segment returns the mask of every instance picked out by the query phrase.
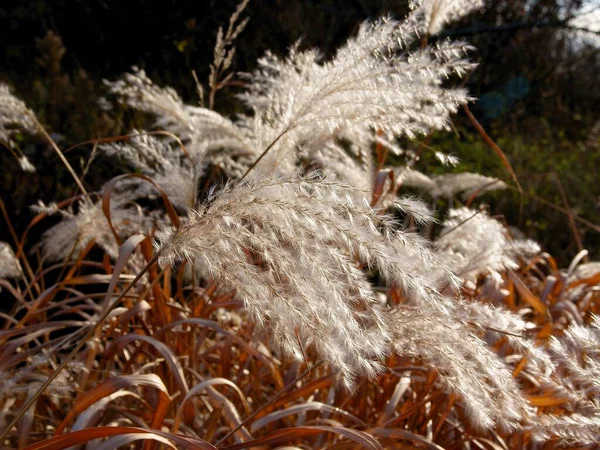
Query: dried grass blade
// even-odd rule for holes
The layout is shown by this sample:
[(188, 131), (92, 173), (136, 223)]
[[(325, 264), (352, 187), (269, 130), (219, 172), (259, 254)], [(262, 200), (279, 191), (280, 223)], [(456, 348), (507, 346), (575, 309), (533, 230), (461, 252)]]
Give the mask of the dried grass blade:
[(152, 184), (158, 191), (162, 199), (169, 217), (171, 221), (177, 229), (180, 225), (180, 219), (174, 207), (166, 194), (154, 180), (143, 174), (132, 173), (118, 176), (113, 178), (105, 185), (102, 197), (102, 208), (117, 242), (120, 244), (120, 239), (111, 221), (110, 204), (110, 198), (115, 187), (118, 182), (124, 179), (131, 178), (140, 178)]
[(129, 391), (119, 391), (97, 401), (85, 410), (79, 415), (71, 428), (71, 431), (78, 431), (95, 426), (101, 418), (104, 411), (109, 403), (119, 398), (127, 396), (143, 401), (139, 396)]
[(599, 272), (593, 276), (588, 278), (582, 279), (572, 282), (568, 285), (568, 288), (573, 288), (582, 285), (595, 286), (600, 284), (600, 272)]
[(125, 346), (135, 341), (139, 340), (152, 345), (165, 360), (171, 371), (177, 384), (184, 395), (189, 392), (189, 388), (185, 379), (183, 368), (176, 356), (173, 352), (167, 345), (153, 337), (142, 335), (129, 334), (117, 337), (107, 349), (105, 353), (105, 359), (112, 359), (116, 353)]
[[(148, 275), (154, 299), (154, 305), (156, 309), (158, 324), (162, 327), (171, 321), (170, 311), (166, 304), (165, 296), (160, 286), (157, 282), (159, 278), (159, 272), (155, 266), (148, 269)], [(141, 243), (141, 247), (142, 253), (147, 262), (152, 259), (153, 248), (150, 239)]]
[(562, 405), (571, 401), (571, 398), (562, 396), (549, 394), (543, 395), (525, 395), (528, 401), (532, 406), (539, 407), (546, 407)]
[(445, 450), (444, 448), (430, 441), (423, 436), (418, 435), (402, 429), (396, 428), (391, 429), (389, 428), (375, 428), (367, 430), (367, 431), (374, 436), (378, 437), (402, 440), (406, 440), (420, 444), (431, 450)]
[(223, 395), (218, 392), (211, 386), (207, 386), (206, 388), (213, 407), (218, 408), (222, 407), (222, 411), (224, 418), (231, 430), (231, 432), (235, 437), (237, 442), (247, 442), (255, 438), (248, 431), (244, 425), (245, 423), (242, 419), (235, 405)]
[(510, 278), (513, 282), (515, 287), (519, 294), (522, 299), (533, 308), (538, 313), (545, 317), (549, 317), (549, 312), (547, 306), (536, 296), (530, 290), (517, 275), (515, 272), (509, 269), (508, 272)]
[(159, 333), (161, 333), (169, 329), (177, 327), (179, 325), (189, 324), (207, 328), (222, 334), (227, 337), (240, 346), (250, 355), (262, 361), (270, 370), (276, 383), (276, 388), (282, 388), (284, 384), (282, 378), (274, 365), (273, 361), (253, 347), (246, 341), (235, 334), (225, 329), (218, 323), (208, 319), (198, 318), (187, 318), (170, 323), (163, 327)]
[[(171, 399), (167, 393), (163, 391), (159, 391), (158, 399), (153, 415), (150, 426), (153, 429), (161, 429), (168, 408), (171, 402)], [(155, 443), (147, 440), (144, 444), (144, 450), (153, 450), (155, 447)]]
[(223, 410), (224, 404), (220, 404), (217, 408), (214, 408), (206, 421), (203, 425), (205, 430), (205, 438), (208, 442), (212, 440), (218, 424), (219, 419)]
[(154, 264), (158, 259), (160, 255), (160, 250), (155, 256), (136, 276), (133, 280), (114, 301), (110, 308), (98, 318), (96, 323), (90, 328), (77, 344), (54, 371), (41, 386), (32, 399), (28, 400), (20, 409), (7, 427), (3, 431), (0, 436), (0, 442), (7, 437), (12, 429), (20, 419), (35, 402), (40, 395), (42, 395), (45, 390), (56, 378), (67, 365), (79, 352), (85, 343), (93, 336), (103, 323), (110, 313), (110, 312), (134, 286), (136, 282), (142, 278), (150, 266)]
[(156, 374), (142, 374), (140, 375), (131, 375), (115, 376), (110, 378), (86, 393), (82, 394), (63, 421), (57, 427), (54, 434), (55, 436), (59, 435), (76, 416), (100, 400), (113, 394), (123, 389), (134, 388), (138, 386), (145, 386), (152, 387), (168, 395), (168, 391), (162, 380)]
[(383, 413), (378, 420), (378, 425), (382, 425), (390, 420), (398, 404), (405, 394), (410, 386), (411, 382), (410, 374), (409, 372), (408, 376), (402, 376), (398, 382), (397, 382), (393, 393), (390, 397), (387, 403)]
[(183, 436), (157, 430), (148, 430), (136, 427), (116, 426), (118, 427), (97, 427), (64, 434), (31, 445), (22, 450), (62, 450), (67, 448), (84, 444), (95, 439), (117, 436), (133, 433), (149, 435), (149, 437), (158, 436), (165, 438), (186, 449), (195, 450), (219, 450), (215, 446), (199, 438), (195, 438)]
[(168, 439), (158, 435), (154, 435), (146, 433), (128, 433), (113, 437), (108, 439), (93, 449), (96, 450), (113, 450), (134, 442), (140, 440), (144, 440), (144, 448), (145, 450), (148, 444), (153, 444), (157, 441), (168, 446), (170, 448), (177, 450), (177, 447), (170, 441)]
[(271, 411), (281, 406), (291, 402), (297, 399), (308, 395), (318, 390), (330, 387), (334, 382), (334, 375), (329, 375), (318, 379), (311, 381), (297, 389), (291, 391), (285, 395), (283, 395), (269, 407), (265, 407), (261, 412), (256, 415), (257, 419), (262, 417)]
[(373, 436), (366, 432), (341, 427), (327, 426), (303, 426), (283, 429), (270, 433), (266, 436), (256, 439), (252, 441), (223, 448), (220, 450), (239, 450), (251, 448), (260, 445), (272, 445), (306, 437), (316, 436), (325, 433), (332, 433), (340, 435), (349, 439), (359, 444), (364, 448), (371, 450), (383, 450), (383, 448)]
[(210, 386), (219, 385), (225, 385), (230, 387), (237, 393), (243, 404), (247, 414), (250, 414), (250, 407), (243, 393), (237, 385), (228, 379), (222, 378), (214, 378), (203, 381), (192, 387), (182, 400), (180, 402), (176, 413), (172, 430), (173, 432), (177, 432), (185, 404), (191, 398)]
[[(116, 307), (117, 302), (111, 303), (112, 298), (118, 282), (125, 276), (120, 273), (124, 270), (128, 260), (135, 249), (146, 237), (141, 234), (135, 234), (129, 238), (120, 248), (118, 257), (113, 269), (113, 272), (110, 276), (110, 281), (103, 301), (102, 310), (102, 314), (108, 316), (112, 310)], [(83, 372), (80, 381), (80, 395), (84, 392), (89, 376), (91, 367), (88, 367), (88, 370)], [(89, 362), (94, 361), (96, 353), (96, 347), (92, 346), (89, 351), (90, 352), (87, 358)], [(98, 328), (95, 333), (97, 336), (101, 328)]]
[(291, 415), (303, 413), (310, 411), (322, 411), (334, 414), (340, 414), (350, 419), (360, 426), (365, 427), (368, 425), (352, 414), (340, 408), (320, 402), (306, 402), (301, 404), (291, 406), (282, 410), (279, 410), (262, 417), (254, 422), (251, 427), (251, 431), (254, 432), (270, 423)]

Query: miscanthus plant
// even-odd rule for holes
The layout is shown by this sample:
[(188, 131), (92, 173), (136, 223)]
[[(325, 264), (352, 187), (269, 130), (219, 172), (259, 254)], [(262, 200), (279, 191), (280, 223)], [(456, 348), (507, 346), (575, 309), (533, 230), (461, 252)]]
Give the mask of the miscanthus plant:
[[(329, 60), (296, 44), (284, 59), (267, 53), (253, 73), (243, 75), (247, 88), (239, 96), (248, 112), (231, 119), (205, 107), (185, 104), (174, 90), (156, 86), (141, 69), (107, 84), (110, 94), (128, 106), (154, 115), (156, 131), (135, 130), (125, 138), (100, 140), (99, 151), (122, 160), (137, 172), (110, 180), (100, 193), (88, 193), (81, 184), (81, 198), (36, 207), (35, 225), (48, 215), (62, 215), (60, 222), (47, 230), (38, 246), (38, 268), (33, 267), (22, 251), (27, 232), (17, 241), (17, 253), (3, 243), (0, 249), (0, 281), (17, 300), (0, 333), (0, 445), (33, 448), (65, 448), (86, 443), (89, 448), (117, 448), (141, 439), (188, 448), (247, 448), (295, 441), (301, 448), (394, 447), (399, 439), (434, 448), (534, 448), (546, 440), (553, 445), (594, 444), (600, 430), (598, 395), (599, 337), (597, 275), (577, 272), (578, 258), (565, 273), (531, 241), (514, 238), (509, 229), (484, 211), (462, 207), (450, 210), (440, 227), (426, 202), (402, 194), (403, 185), (418, 187), (432, 196), (470, 202), (488, 190), (504, 187), (504, 183), (474, 173), (431, 177), (416, 171), (417, 156), (397, 145), (399, 138), (413, 138), (449, 126), (451, 114), (471, 99), (463, 89), (452, 87), (452, 80), (472, 69), (466, 43), (445, 40), (426, 47), (422, 38), (437, 33), (445, 23), (470, 12), (479, 2), (421, 1), (402, 22), (386, 18), (367, 23)], [(232, 17), (227, 33), (220, 30), (210, 80), (210, 107), (232, 58), (233, 41), (242, 30), (244, 1)], [(16, 126), (39, 133), (37, 118), (4, 86), (0, 92), (0, 138), (9, 143)], [(386, 167), (384, 156), (390, 152), (407, 161), (404, 167)], [(420, 231), (437, 225), (437, 239), (426, 239)], [(89, 260), (95, 246), (105, 253), (102, 261)], [(453, 156), (437, 154), (441, 163), (454, 164)]]

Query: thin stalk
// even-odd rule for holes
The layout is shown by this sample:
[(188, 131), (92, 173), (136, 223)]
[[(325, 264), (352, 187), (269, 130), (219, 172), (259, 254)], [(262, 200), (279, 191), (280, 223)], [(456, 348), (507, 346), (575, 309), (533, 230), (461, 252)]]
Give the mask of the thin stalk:
[(295, 386), (297, 382), (303, 378), (315, 368), (322, 364), (322, 362), (318, 362), (313, 365), (309, 367), (295, 379), (279, 391), (264, 404), (259, 408), (257, 409), (247, 417), (235, 428), (230, 431), (222, 438), (214, 445), (217, 447), (228, 438), (241, 428), (260, 412), (272, 404), (286, 392), (290, 387)]
[(87, 197), (88, 193), (81, 181), (70, 164), (65, 157), (63, 153), (38, 120), (33, 114), (29, 114), (31, 118), (41, 133), (45, 138), (51, 145), (74, 179), (81, 192)]
[(243, 175), (239, 181), (243, 181), (252, 169), (253, 170), (256, 166), (279, 140), (287, 133), (288, 129), (287, 127), (283, 132), (282, 132), (272, 141), (255, 161), (247, 170)]
[(10, 423), (9, 423), (0, 436), (0, 443), (6, 439), (12, 428), (16, 426), (21, 419), (66, 366), (77, 354), (85, 344), (96, 332), (107, 318), (112, 311), (135, 285), (145, 274), (158, 259), (161, 253), (160, 249), (136, 276), (125, 288), (109, 307), (104, 311), (94, 324), (81, 339), (75, 347), (35, 393), (21, 408)]
[(451, 233), (466, 223), (471, 220), (483, 211), (484, 210), (480, 209), (470, 216), (462, 221), (452, 228), (444, 233), (440, 234), (437, 239), (439, 239)]
[[(584, 247), (582, 242), (581, 237), (576, 225), (573, 215), (573, 211), (571, 207), (559, 176), (558, 174), (554, 174), (554, 178), (558, 186), (561, 197), (566, 210), (570, 226), (573, 233), (574, 238), (580, 253), (584, 251)], [(586, 254), (584, 257), (584, 262), (589, 262), (589, 258)]]
[[(17, 247), (17, 251), (16, 255), (17, 259), (22, 261), (24, 267), (31, 279), (31, 285), (24, 272), (20, 273), (22, 279), (25, 284), (25, 288), (33, 301), (35, 297), (31, 289), (31, 286), (35, 280), (35, 276), (29, 262), (21, 250), (22, 250), (22, 247), (12, 224), (4, 203), (0, 197), (0, 209), (5, 219), (7, 226), (12, 237)], [(36, 287), (39, 294), (41, 291), (39, 287), (36, 283)]]
[(534, 194), (524, 191), (520, 191), (515, 187), (507, 184), (507, 188), (521, 193), (524, 196), (530, 198), (547, 206), (557, 211), (562, 213), (568, 217), (570, 212), (572, 218), (576, 221), (586, 226), (590, 229), (600, 234), (600, 225), (594, 223), (552, 202)]
[(496, 154), (511, 176), (517, 188), (520, 195), (519, 210), (519, 217), (522, 218), (524, 205), (523, 198), (523, 194), (524, 192), (516, 174), (510, 162), (503, 151), (489, 135), (473, 114), (468, 106), (465, 104), (463, 107), (465, 113), (472, 124), (486, 143)]
[(488, 145), (497, 155), (511, 176), (515, 184), (520, 191), (522, 191), (522, 188), (515, 173), (513, 168), (505, 154), (502, 150), (488, 134), (474, 116), (466, 104), (462, 106), (467, 116), (475, 128), (484, 140)]

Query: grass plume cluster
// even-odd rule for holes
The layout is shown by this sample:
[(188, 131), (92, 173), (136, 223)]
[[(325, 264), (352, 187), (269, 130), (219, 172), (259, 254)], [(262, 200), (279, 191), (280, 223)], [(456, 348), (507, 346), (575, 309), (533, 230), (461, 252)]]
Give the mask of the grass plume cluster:
[[(186, 105), (173, 89), (158, 87), (139, 69), (108, 85), (111, 95), (127, 106), (155, 116), (156, 131), (134, 130), (129, 136), (97, 140), (97, 151), (124, 161), (136, 172), (110, 179), (100, 192), (87, 192), (75, 174), (81, 194), (52, 205), (39, 204), (30, 227), (14, 237), (14, 247), (0, 242), (0, 285), (15, 301), (9, 313), (0, 312), (0, 445), (10, 448), (61, 449), (84, 445), (88, 449), (143, 448), (245, 449), (252, 448), (529, 448), (594, 445), (600, 432), (599, 382), (600, 340), (598, 265), (582, 263), (583, 253), (564, 271), (532, 241), (515, 238), (509, 228), (472, 203), (485, 192), (507, 186), (498, 180), (473, 173), (430, 177), (414, 169), (419, 157), (400, 148), (397, 141), (449, 127), (450, 115), (471, 99), (463, 89), (450, 87), (454, 78), (470, 70), (467, 44), (443, 40), (429, 47), (422, 38), (437, 33), (443, 24), (469, 12), (478, 2), (423, 1), (401, 22), (385, 18), (365, 25), (328, 62), (315, 51), (293, 47), (286, 59), (267, 54), (254, 73), (244, 75), (247, 112), (231, 120), (213, 111), (214, 97), (228, 80), (233, 42), (244, 26), (244, 1), (233, 15), (227, 32), (219, 32), (210, 79), (209, 107)], [(0, 138), (10, 145), (14, 127), (48, 136), (30, 111), (3, 86), (0, 91)], [(445, 197), (457, 204), (440, 224), (427, 203), (403, 193), (406, 186), (418, 187), (434, 198)], [(25, 255), (28, 231), (57, 213), (61, 217)], [(394, 153), (405, 165), (387, 166), (387, 154)], [(453, 156), (438, 154), (441, 163), (454, 164)]]

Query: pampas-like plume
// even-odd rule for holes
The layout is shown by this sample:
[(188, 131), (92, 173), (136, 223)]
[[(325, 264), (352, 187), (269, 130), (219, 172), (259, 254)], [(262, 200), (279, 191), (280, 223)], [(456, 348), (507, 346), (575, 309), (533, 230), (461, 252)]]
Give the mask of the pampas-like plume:
[(283, 60), (269, 53), (259, 61), (259, 68), (248, 77), (249, 89), (240, 96), (254, 113), (251, 117), (242, 118), (240, 122), (243, 127), (251, 130), (258, 148), (273, 147), (269, 156), (264, 159), (262, 173), (271, 173), (275, 170), (289, 175), (294, 171), (295, 159), (290, 149), (299, 147), (309, 152), (319, 152), (325, 142), (344, 130), (352, 130), (352, 134), (368, 133), (375, 127), (392, 140), (394, 136), (405, 135), (410, 137), (447, 126), (449, 115), (469, 99), (462, 89), (448, 89), (441, 86), (442, 81), (453, 72), (461, 74), (473, 66), (463, 59), (468, 46), (460, 43), (446, 42), (409, 53), (406, 48), (417, 38), (416, 17), (412, 15), (401, 23), (386, 19), (362, 25), (357, 35), (340, 48), (333, 59), (324, 63), (320, 54), (314, 50), (302, 51), (296, 46), (292, 48), (288, 57)]
[(484, 4), (484, 0), (413, 0), (411, 3), (416, 12), (422, 15), (422, 27), (420, 31), (427, 35), (436, 35), (443, 29), (446, 24), (457, 20), (468, 15), (473, 11), (482, 7)]
[[(429, 224), (435, 220), (427, 204), (409, 197), (396, 198), (396, 189), (381, 189), (381, 177), (373, 190), (371, 145), (375, 142), (405, 156), (393, 143), (399, 135), (411, 136), (447, 126), (449, 115), (468, 100), (464, 91), (443, 88), (442, 81), (452, 73), (461, 74), (472, 66), (463, 59), (467, 46), (447, 42), (417, 50), (420, 34), (435, 34), (443, 23), (458, 17), (479, 2), (423, 0), (402, 24), (388, 20), (367, 24), (329, 61), (323, 62), (318, 52), (293, 48), (286, 60), (267, 55), (248, 78), (249, 90), (241, 96), (252, 113), (232, 121), (208, 109), (185, 105), (173, 89), (155, 87), (143, 71), (138, 71), (109, 86), (128, 105), (156, 115), (158, 128), (165, 128), (183, 140), (185, 150), (174, 140), (137, 133), (128, 143), (101, 146), (105, 153), (122, 156), (130, 165), (152, 178), (180, 210), (187, 209), (190, 217), (177, 229), (166, 227), (156, 235), (159, 261), (163, 265), (184, 260), (223, 289), (234, 289), (254, 318), (270, 334), (275, 348), (300, 360), (305, 357), (304, 346), (311, 346), (337, 372), (342, 383), (351, 390), (359, 376), (376, 377), (383, 369), (383, 358), (396, 354), (420, 360), (437, 371), (437, 381), (448, 392), (460, 395), (465, 418), (479, 429), (521, 430), (526, 425), (537, 440), (557, 436), (565, 442), (593, 442), (599, 428), (600, 322), (570, 326), (561, 338), (551, 338), (547, 350), (528, 338), (533, 325), (516, 314), (478, 301), (478, 296), (494, 301), (502, 297), (503, 270), (517, 267), (517, 260), (540, 250), (533, 242), (513, 240), (504, 226), (484, 213), (463, 208), (451, 211), (440, 238), (432, 244), (384, 213), (389, 208), (411, 217), (410, 223)], [(86, 196), (75, 211), (61, 212), (64, 220), (44, 234), (41, 247), (48, 260), (75, 256), (93, 241), (114, 258), (118, 250), (114, 230), (122, 237), (153, 227), (163, 219), (134, 204), (135, 199), (153, 194), (146, 185), (128, 179), (124, 192), (113, 191), (111, 208), (112, 230), (100, 205)], [(418, 185), (437, 197), (464, 193), (467, 197), (502, 184), (476, 174), (447, 175), (431, 178), (406, 166), (395, 175), (398, 183)], [(25, 106), (0, 87), (0, 138), (10, 139), (14, 126), (31, 127)], [(210, 195), (203, 205), (197, 205), (197, 185), (207, 166), (219, 166), (229, 178), (243, 178)], [(522, 388), (560, 395), (561, 409), (554, 415), (539, 417), (524, 395)], [(19, 275), (19, 267), (10, 249), (0, 244), (0, 277)], [(451, 407), (442, 421), (463, 420), (460, 408)], [(241, 318), (218, 311), (220, 320), (239, 327)], [(7, 373), (0, 382), (8, 390), (22, 380)], [(464, 282), (464, 292), (474, 291), (472, 303), (460, 298), (458, 275)], [(457, 160), (439, 153), (437, 159), (449, 165)], [(481, 275), (488, 276), (481, 289), (472, 280)], [(222, 53), (222, 68), (229, 64), (232, 52)], [(31, 367), (43, 368), (44, 356), (38, 356)], [(64, 379), (51, 395), (63, 395)], [(3, 109), (7, 104), (12, 114), (26, 112), (17, 120)], [(226, 36), (218, 39), (220, 51), (224, 51)], [(56, 208), (40, 206), (40, 211), (56, 212)], [(389, 298), (375, 290), (391, 291)], [(219, 79), (216, 67), (211, 78)]]
[(575, 414), (563, 416), (547, 415), (539, 417), (539, 424), (535, 427), (533, 435), (534, 439), (540, 442), (547, 442), (557, 438), (563, 446), (597, 445), (600, 434), (600, 413), (592, 415), (586, 414)]
[(597, 444), (600, 431), (600, 407), (598, 400), (600, 393), (600, 384), (598, 380), (598, 374), (600, 370), (600, 318), (592, 315), (592, 322), (589, 326), (577, 325), (571, 325), (561, 338), (551, 337), (548, 352), (556, 363), (555, 369), (545, 384), (571, 399), (573, 414), (553, 415), (546, 415), (540, 416), (532, 427), (533, 437), (538, 440), (543, 441), (557, 437), (563, 445)]
[[(178, 230), (165, 229), (157, 235), (163, 266), (182, 259), (192, 262), (222, 286), (233, 288), (256, 320), (268, 330), (276, 347), (298, 359), (303, 359), (302, 344), (313, 345), (323, 359), (336, 369), (344, 384), (351, 389), (357, 376), (375, 376), (381, 370), (380, 359), (393, 352), (418, 358), (439, 370), (441, 383), (450, 391), (462, 396), (470, 420), (478, 427), (487, 428), (497, 425), (510, 429), (532, 414), (508, 368), (480, 339), (478, 327), (495, 322), (500, 326), (519, 331), (526, 327), (518, 317), (480, 304), (475, 307), (441, 295), (435, 288), (440, 272), (445, 272), (447, 280), (452, 278), (417, 235), (397, 230), (397, 225), (386, 217), (377, 216), (366, 203), (355, 204), (359, 192), (341, 183), (313, 176), (305, 179), (269, 179), (228, 186), (199, 211), (192, 212), (187, 222)], [(366, 271), (361, 266), (395, 286), (404, 288), (405, 301), (396, 307), (382, 305), (374, 294)], [(407, 210), (412, 202), (405, 201), (402, 206)]]
[(33, 134), (36, 134), (36, 128), (34, 123), (31, 118), (32, 112), (26, 107), (25, 103), (12, 94), (10, 88), (4, 84), (0, 84), (0, 141), (9, 144), (13, 143), (12, 138), (16, 132), (23, 131)]
[(458, 195), (464, 200), (466, 200), (475, 195), (480, 195), (492, 191), (506, 188), (506, 184), (499, 179), (485, 176), (475, 173), (464, 172), (460, 173), (439, 175), (430, 177), (415, 170), (403, 169), (398, 169), (398, 180), (407, 186), (418, 188), (426, 192), (433, 198), (446, 198), (451, 199)]
[[(463, 43), (443, 42), (427, 48), (408, 50), (418, 37), (418, 17), (414, 12), (403, 23), (387, 19), (362, 25), (357, 35), (349, 40), (330, 61), (324, 62), (316, 50), (302, 51), (296, 44), (284, 60), (269, 53), (258, 61), (258, 70), (247, 75), (248, 89), (240, 96), (252, 113), (233, 122), (208, 109), (185, 105), (173, 90), (154, 86), (143, 71), (136, 70), (122, 80), (109, 84), (112, 91), (130, 106), (157, 115), (157, 125), (174, 133), (184, 141), (197, 165), (217, 164), (223, 167), (228, 175), (238, 176), (267, 148), (268, 153), (253, 171), (253, 176), (295, 176), (299, 168), (320, 168), (343, 177), (345, 181), (363, 189), (371, 184), (370, 146), (375, 139), (373, 129), (377, 128), (381, 137), (391, 140), (400, 135), (413, 136), (448, 127), (449, 115), (469, 100), (465, 90), (442, 87), (443, 81), (453, 73), (461, 75), (474, 66), (464, 59), (469, 47)], [(359, 147), (348, 152), (343, 140)]]
[(389, 282), (404, 287), (407, 296), (414, 304), (431, 303), (442, 310), (450, 308), (450, 302), (435, 292), (427, 278), (428, 267), (436, 267), (435, 257), (419, 236), (393, 230), (388, 218), (377, 217), (367, 205), (355, 205), (356, 191), (339, 183), (311, 177), (304, 179), (270, 179), (227, 187), (202, 210), (193, 212), (181, 229), (164, 231), (157, 236), (163, 244), (161, 263), (166, 264), (181, 259), (192, 260), (217, 281), (236, 290), (258, 322), (267, 325), (277, 346), (299, 358), (303, 357), (300, 343), (312, 343), (332, 366), (336, 367), (346, 385), (351, 386), (357, 375), (374, 375), (380, 370), (379, 361), (389, 348), (391, 336), (365, 272), (359, 270), (359, 262), (376, 271)]
[(435, 243), (441, 258), (460, 278), (473, 278), (479, 275), (518, 267), (517, 257), (522, 255), (521, 251), (528, 252), (525, 256), (532, 256), (529, 252), (535, 253), (539, 252), (539, 246), (531, 241), (512, 241), (507, 229), (499, 222), (489, 217), (485, 211), (477, 211), (466, 208), (459, 208), (450, 210), (439, 238)]
[(113, 94), (118, 96), (122, 102), (132, 108), (153, 114), (157, 119), (154, 127), (172, 132), (183, 141), (195, 166), (196, 176), (201, 177), (204, 170), (210, 163), (219, 167), (230, 177), (240, 177), (252, 161), (258, 157), (258, 152), (251, 141), (241, 129), (228, 119), (215, 112), (205, 108), (185, 105), (177, 93), (171, 88), (161, 88), (152, 83), (144, 71), (134, 67), (133, 73), (125, 75), (124, 79), (113, 82), (106, 82)]
[[(193, 164), (188, 155), (184, 154), (180, 147), (171, 143), (164, 139), (159, 139), (151, 135), (134, 132), (134, 136), (126, 143), (115, 143), (100, 146), (101, 151), (108, 155), (116, 155), (123, 158), (134, 168), (147, 175), (155, 181), (167, 195), (173, 204), (183, 207), (190, 207), (196, 204), (196, 191), (198, 183), (198, 178)], [(129, 181), (127, 189), (121, 189), (124, 195), (133, 199), (156, 195), (156, 189), (146, 182), (135, 179)]]
[(502, 181), (496, 178), (484, 176), (476, 173), (470, 173), (469, 172), (454, 174), (446, 174), (433, 177), (435, 187), (430, 191), (430, 195), (435, 198), (440, 197), (446, 197), (451, 198), (459, 194), (466, 200), (472, 196), (482, 194), (487, 192), (506, 188), (506, 184)]
[(0, 241), (0, 279), (13, 278), (19, 277), (21, 275), (22, 271), (20, 264), (14, 252), (8, 243)]
[(450, 318), (429, 307), (410, 308), (403, 307), (391, 313), (393, 318), (393, 346), (397, 353), (418, 358), (435, 368), (439, 372), (441, 385), (449, 391), (461, 396), (468, 420), (475, 426), (485, 430), (498, 426), (508, 430), (516, 430), (519, 424), (531, 417), (534, 413), (521, 394), (519, 387), (507, 367), (478, 336), (476, 332), (460, 317), (475, 319), (476, 323), (482, 323), (480, 319), (487, 319), (483, 323), (489, 322), (489, 318), (504, 317), (509, 314), (478, 304), (476, 309), (465, 303)]
[[(92, 241), (99, 246), (112, 258), (117, 258), (119, 247), (103, 211), (101, 202), (93, 202), (86, 198), (79, 204), (77, 213), (67, 210), (61, 210), (62, 220), (57, 224), (45, 231), (42, 237), (41, 246), (43, 255), (50, 261), (55, 261), (67, 258), (77, 258), (80, 252)], [(156, 220), (156, 212), (149, 215), (140, 208), (132, 205), (128, 197), (120, 198), (114, 195), (111, 204), (111, 219), (114, 227), (122, 239), (138, 232), (150, 229)]]
[(3, 144), (16, 153), (13, 153), (21, 168), (25, 172), (35, 172), (35, 168), (31, 163), (26, 156), (21, 153), (13, 138), (16, 132), (24, 131), (30, 134), (35, 134), (37, 131), (35, 124), (32, 119), (33, 112), (28, 109), (25, 103), (12, 94), (10, 89), (7, 85), (0, 83), (0, 144)]

